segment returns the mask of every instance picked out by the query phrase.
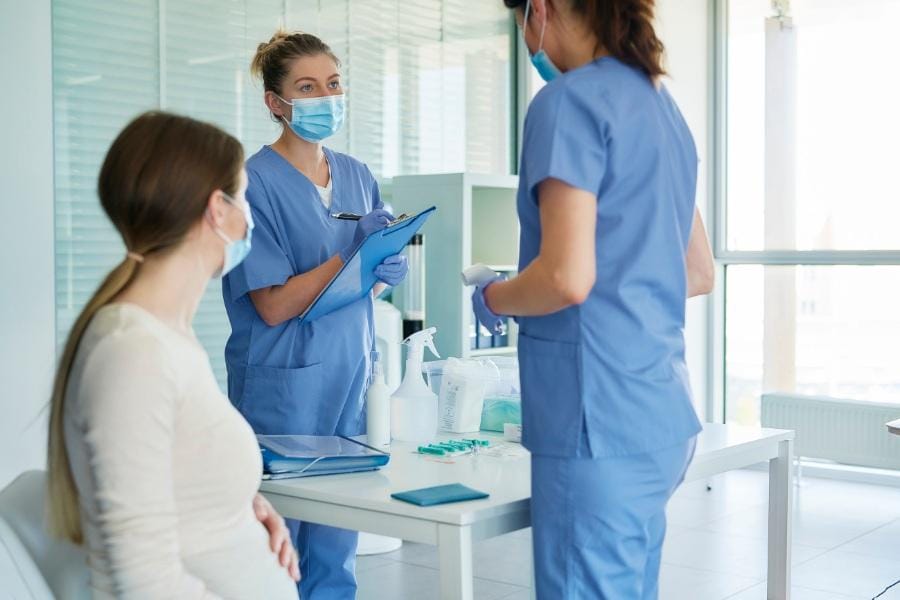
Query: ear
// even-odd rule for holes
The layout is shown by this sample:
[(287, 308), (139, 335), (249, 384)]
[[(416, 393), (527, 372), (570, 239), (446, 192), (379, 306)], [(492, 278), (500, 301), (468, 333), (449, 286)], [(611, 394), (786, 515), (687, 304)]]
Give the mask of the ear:
[(531, 0), (530, 5), (528, 19), (530, 23), (524, 23), (525, 27), (529, 27), (538, 40), (543, 24), (549, 22), (555, 12), (555, 8), (553, 4), (554, 0)]
[(539, 24), (544, 22), (544, 18), (546, 17), (549, 3), (549, 0), (531, 0), (530, 5), (530, 12), (529, 19), (536, 17), (535, 23)]
[(264, 97), (265, 104), (271, 113), (278, 117), (286, 116), (284, 110), (285, 112), (286, 107), (285, 103), (281, 101), (275, 93), (271, 91), (266, 91)]
[(205, 213), (207, 220), (211, 221), (211, 224), (221, 228), (225, 223), (227, 207), (225, 198), (220, 190), (214, 190), (208, 198), (207, 205), (207, 209)]

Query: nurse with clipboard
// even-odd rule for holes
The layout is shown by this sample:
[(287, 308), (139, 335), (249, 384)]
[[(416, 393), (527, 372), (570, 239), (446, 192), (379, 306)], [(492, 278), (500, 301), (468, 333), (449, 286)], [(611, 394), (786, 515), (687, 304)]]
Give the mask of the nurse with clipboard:
[[(369, 235), (385, 227), (393, 218), (383, 207), (376, 180), (364, 163), (323, 146), (322, 141), (337, 132), (345, 118), (345, 102), (337, 58), (326, 44), (311, 34), (278, 32), (269, 42), (259, 45), (251, 70), (263, 80), (266, 105), (272, 116), (284, 126), (278, 141), (262, 148), (247, 161), (248, 187), (246, 196), (256, 225), (250, 255), (223, 280), (223, 297), (233, 331), (226, 345), (229, 398), (259, 434), (358, 435), (365, 432), (364, 398), (371, 371), (370, 354), (374, 347), (373, 301), (370, 295), (312, 321), (298, 319)], [(300, 556), (301, 581), (299, 587), (304, 600), (354, 598), (356, 593), (355, 564), (357, 533), (313, 524), (288, 521)], [(373, 271), (382, 283), (374, 293), (401, 282), (408, 271), (405, 257), (391, 256)], [(337, 219), (333, 213), (364, 215), (358, 220)]]

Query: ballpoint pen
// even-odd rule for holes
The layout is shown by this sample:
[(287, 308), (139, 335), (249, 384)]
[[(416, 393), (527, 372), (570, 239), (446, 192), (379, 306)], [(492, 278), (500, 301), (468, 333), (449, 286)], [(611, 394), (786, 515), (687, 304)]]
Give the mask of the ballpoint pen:
[(331, 217), (336, 219), (343, 220), (359, 221), (363, 216), (353, 213), (339, 212), (337, 213), (331, 213)]
[[(340, 213), (331, 213), (330, 217), (340, 220), (359, 221), (363, 216), (354, 213), (338, 212)], [(390, 224), (392, 225), (406, 219), (410, 216), (404, 213), (398, 217), (393, 220)]]

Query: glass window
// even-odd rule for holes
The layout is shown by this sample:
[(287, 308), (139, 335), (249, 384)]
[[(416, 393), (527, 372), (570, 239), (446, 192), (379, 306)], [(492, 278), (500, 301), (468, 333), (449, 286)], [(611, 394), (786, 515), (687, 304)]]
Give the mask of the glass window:
[(895, 181), (896, 161), (895, 141), (900, 137), (900, 113), (895, 104), (900, 93), (900, 79), (892, 75), (900, 48), (895, 26), (900, 20), (900, 0), (791, 0), (790, 7), (792, 23), (784, 28), (766, 19), (773, 13), (769, 0), (732, 0), (728, 3), (727, 122), (727, 246), (729, 250), (900, 250), (900, 198)]
[(875, 402), (900, 403), (900, 367), (895, 346), (900, 336), (900, 314), (896, 309), (900, 288), (900, 251), (900, 204), (892, 174), (896, 160), (892, 142), (900, 136), (900, 112), (894, 106), (900, 83), (890, 75), (900, 44), (893, 32), (900, 17), (900, 0), (796, 0), (780, 3), (788, 12), (778, 19), (769, 0), (720, 0), (727, 7), (726, 62), (724, 122), (727, 144), (725, 197), (717, 199), (725, 216), (724, 247), (717, 248), (718, 260), (725, 265), (724, 345), (725, 420), (758, 425), (761, 393), (776, 392)]
[(787, 266), (733, 265), (727, 268), (726, 373), (728, 420), (748, 424), (759, 424), (759, 395), (768, 391), (869, 401), (900, 403), (900, 363), (896, 344), (900, 337), (900, 314), (897, 310), (897, 300), (900, 296), (900, 266)]
[[(480, 0), (229, 0), (186, 0), (162, 3), (155, 0), (52, 0), (53, 24), (57, 327), (59, 344), (64, 341), (73, 321), (103, 277), (125, 254), (120, 240), (103, 213), (96, 195), (96, 179), (107, 148), (124, 125), (143, 110), (162, 108), (215, 123), (240, 139), (248, 156), (276, 138), (281, 128), (271, 120), (262, 101), (262, 85), (249, 76), (249, 62), (259, 42), (267, 41), (280, 25), (319, 34), (343, 61), (349, 108), (347, 125), (328, 144), (367, 163), (377, 177), (434, 172), (466, 171), (503, 174), (511, 172), (512, 104), (511, 16), (500, 2), (485, 3)], [(213, 281), (195, 318), (195, 331), (206, 348), (219, 381), (224, 384), (224, 345), (230, 330), (222, 303), (219, 281)]]

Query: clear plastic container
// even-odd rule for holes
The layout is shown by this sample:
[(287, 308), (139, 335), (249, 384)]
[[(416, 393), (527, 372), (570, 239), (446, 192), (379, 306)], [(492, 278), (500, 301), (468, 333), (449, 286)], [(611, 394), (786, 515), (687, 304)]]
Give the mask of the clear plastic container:
[(431, 389), (435, 394), (439, 394), (441, 386), (444, 367), (447, 361), (443, 360), (440, 360), (423, 363), (422, 370)]
[(442, 430), (453, 433), (470, 433), (479, 431), (485, 395), (489, 389), (495, 387), (499, 377), (497, 367), (489, 361), (450, 359), (444, 365), (439, 396), (439, 425)]
[[(485, 368), (482, 375), (485, 385), (481, 402), (480, 419), (476, 426), (472, 418), (472, 407), (480, 401), (476, 399), (477, 389), (468, 395), (466, 424), (458, 423), (457, 429), (469, 431), (479, 430), (502, 432), (504, 423), (521, 424), (521, 404), (518, 360), (514, 357), (496, 356), (468, 362), (477, 363)], [(445, 415), (447, 390), (444, 389), (444, 378), (447, 361), (442, 360), (423, 363), (423, 370), (431, 390), (440, 396), (441, 407), (439, 411), (441, 417)]]
[(488, 395), (520, 395), (520, 389), (519, 366), (517, 357), (501, 356), (494, 356), (483, 359), (493, 364), (497, 368), (498, 380), (493, 388), (488, 390)]

